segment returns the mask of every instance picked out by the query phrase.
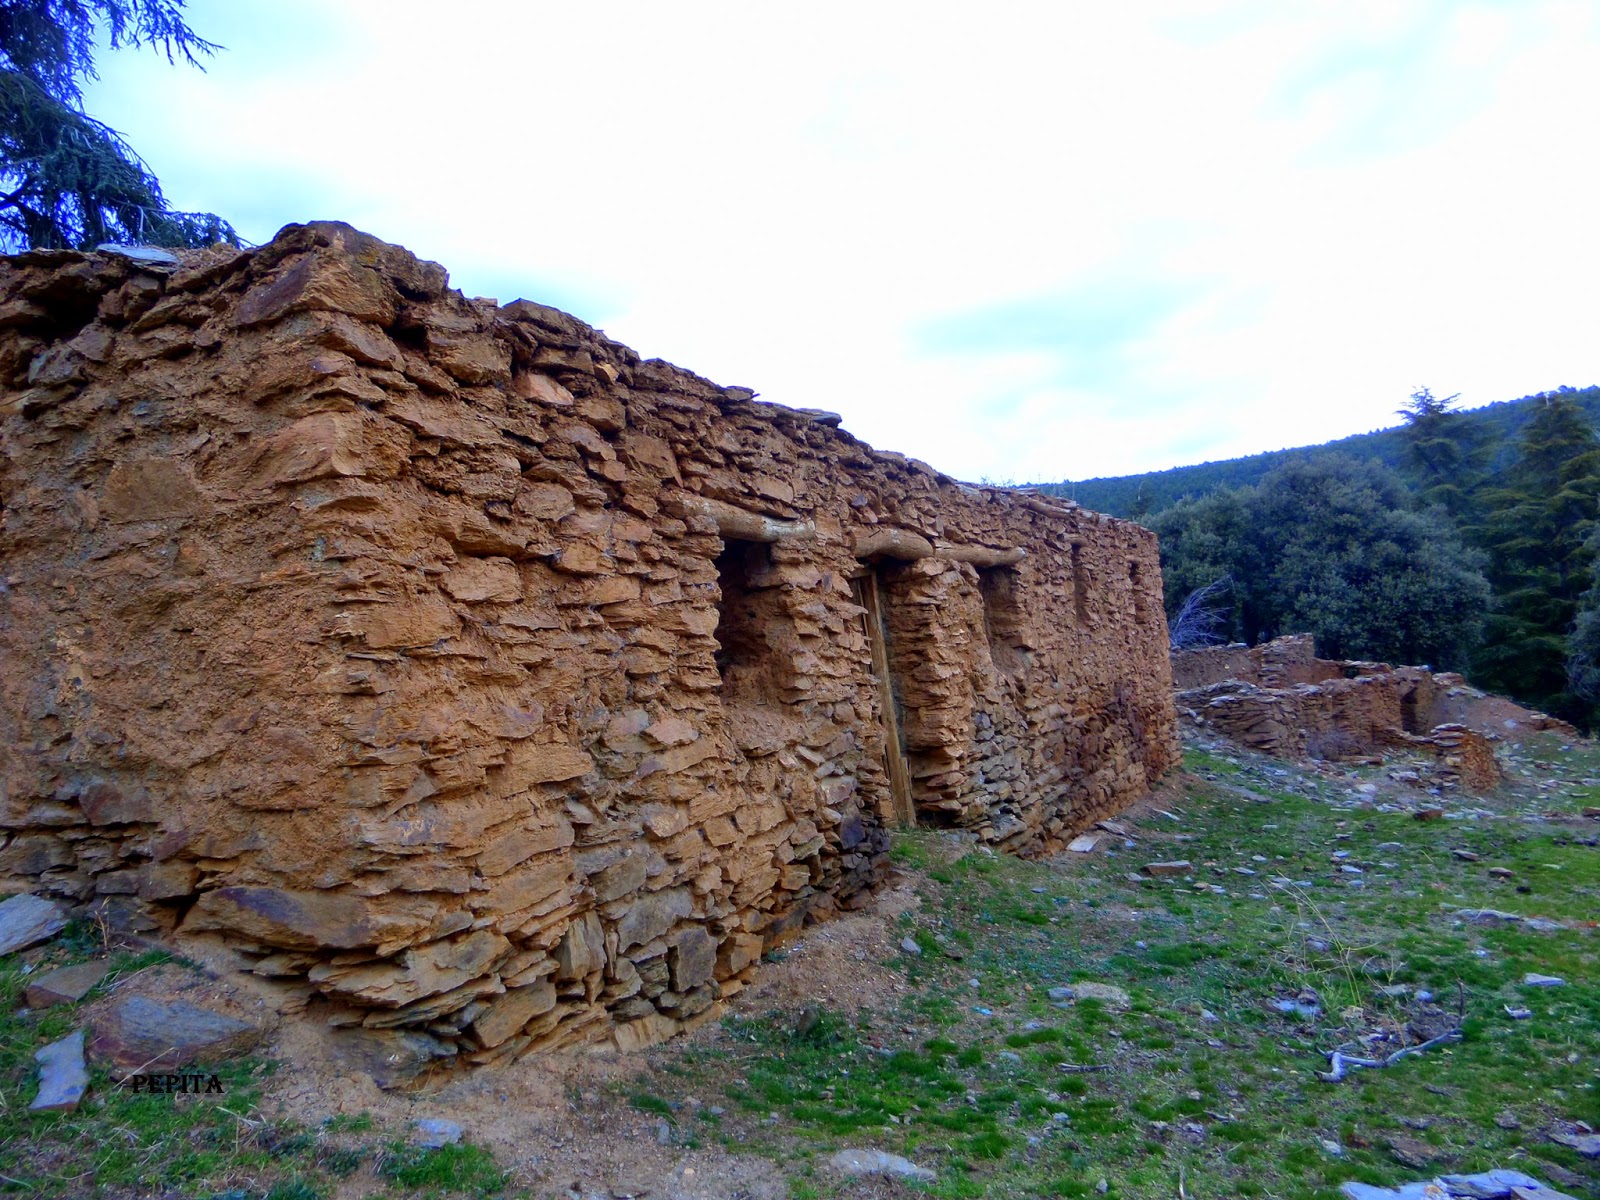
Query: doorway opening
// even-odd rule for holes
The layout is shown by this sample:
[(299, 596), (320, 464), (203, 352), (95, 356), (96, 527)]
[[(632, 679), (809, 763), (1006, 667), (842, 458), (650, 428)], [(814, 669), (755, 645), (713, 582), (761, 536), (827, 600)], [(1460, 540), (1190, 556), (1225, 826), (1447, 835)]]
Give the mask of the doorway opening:
[(885, 590), (877, 567), (868, 565), (864, 573), (851, 582), (856, 603), (864, 610), (863, 620), (870, 650), (872, 671), (876, 681), (884, 736), (884, 765), (889, 782), (894, 820), (903, 827), (914, 827), (917, 823), (911, 788), (911, 776), (904, 738), (901, 702), (890, 668), (889, 637), (884, 608)]
[(1400, 699), (1401, 721), (1403, 731), (1412, 734), (1421, 734), (1419, 710), (1417, 691), (1414, 687), (1409, 691), (1403, 693)]

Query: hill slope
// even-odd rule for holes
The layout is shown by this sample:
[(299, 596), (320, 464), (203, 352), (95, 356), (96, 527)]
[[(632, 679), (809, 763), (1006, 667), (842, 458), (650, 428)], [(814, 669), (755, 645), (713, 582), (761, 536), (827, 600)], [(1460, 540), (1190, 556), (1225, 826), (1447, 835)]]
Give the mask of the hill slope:
[[(1257, 484), (1266, 473), (1294, 458), (1339, 455), (1380, 462), (1394, 469), (1401, 465), (1404, 448), (1401, 426), (1351, 436), (1319, 445), (1294, 448), (1134, 475), (1035, 485), (1045, 493), (1072, 497), (1088, 508), (1121, 517), (1137, 517), (1162, 510), (1187, 497), (1197, 497), (1223, 488)], [(1498, 447), (1498, 456), (1514, 457), (1517, 436), (1532, 414), (1537, 395), (1501, 402), (1463, 412), (1481, 427), (1485, 442)], [(1600, 385), (1580, 389), (1558, 388), (1577, 402), (1591, 421), (1600, 427)], [(1505, 464), (1497, 460), (1491, 465), (1497, 468)]]

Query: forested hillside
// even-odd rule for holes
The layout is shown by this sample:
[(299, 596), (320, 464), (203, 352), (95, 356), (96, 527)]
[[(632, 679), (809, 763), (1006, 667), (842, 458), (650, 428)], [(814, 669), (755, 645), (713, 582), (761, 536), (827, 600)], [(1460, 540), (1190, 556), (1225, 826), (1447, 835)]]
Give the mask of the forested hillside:
[(1464, 671), (1472, 681), (1593, 729), (1600, 725), (1600, 593), (1595, 570), (1600, 547), (1600, 387), (1563, 389), (1466, 412), (1424, 389), (1411, 396), (1399, 427), (1318, 446), (1122, 479), (1088, 481), (1075, 486), (1079, 502), (1143, 521), (1160, 535), (1167, 605), (1176, 641), (1238, 640), (1254, 644), (1290, 632), (1311, 632), (1325, 656), (1425, 664)]
[[(1090, 509), (1137, 520), (1169, 507), (1180, 499), (1201, 497), (1224, 487), (1255, 486), (1272, 470), (1292, 460), (1338, 455), (1400, 469), (1406, 460), (1404, 425), (1348, 437), (1316, 446), (1300, 447), (1134, 475), (1032, 485), (1044, 492), (1071, 497)], [(1533, 413), (1537, 395), (1459, 412), (1486, 442), (1498, 447), (1500, 460), (1490, 465), (1499, 469), (1507, 465), (1518, 435)], [(1600, 385), (1581, 389), (1563, 388), (1554, 393), (1567, 396), (1581, 408), (1591, 424), (1600, 425)]]

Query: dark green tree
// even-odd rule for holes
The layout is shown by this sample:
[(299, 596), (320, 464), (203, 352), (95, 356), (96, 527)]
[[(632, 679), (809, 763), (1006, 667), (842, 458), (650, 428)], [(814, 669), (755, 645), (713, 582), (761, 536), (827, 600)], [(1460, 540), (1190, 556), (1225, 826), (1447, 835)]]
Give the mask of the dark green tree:
[(1489, 447), (1483, 426), (1456, 408), (1457, 395), (1438, 399), (1426, 386), (1413, 392), (1407, 404), (1396, 413), (1404, 418), (1404, 469), (1415, 489), (1419, 506), (1444, 508), (1464, 529), (1474, 525), (1475, 494), (1485, 481), (1484, 462)]
[(82, 111), (82, 82), (96, 78), (94, 48), (103, 28), (109, 48), (154, 47), (170, 60), (195, 66), (218, 47), (194, 34), (182, 19), (183, 0), (0, 0), (0, 249), (68, 247), (86, 249), (107, 241), (193, 247), (221, 240), (238, 243), (234, 228), (215, 214), (177, 212), (169, 206), (153, 173), (113, 129)]
[(1542, 396), (1536, 413), (1522, 431), (1516, 459), (1483, 495), (1484, 521), (1479, 543), (1489, 552), (1489, 576), (1495, 595), (1485, 642), (1475, 663), (1475, 681), (1566, 717), (1587, 722), (1592, 708), (1571, 686), (1571, 640), (1582, 599), (1592, 586), (1596, 548), (1593, 536), (1600, 510), (1600, 441), (1579, 406), (1567, 395), (1553, 393)]
[(1202, 498), (1181, 501), (1146, 522), (1159, 536), (1167, 612), (1175, 616), (1186, 598), (1224, 576), (1232, 580), (1232, 587), (1217, 601), (1225, 616), (1221, 633), (1228, 639), (1253, 643), (1270, 637), (1276, 618), (1262, 584), (1267, 572), (1267, 547), (1255, 525), (1256, 488), (1223, 488)]
[(1588, 539), (1588, 548), (1591, 554), (1591, 586), (1581, 598), (1567, 649), (1568, 688), (1573, 695), (1588, 706), (1588, 728), (1594, 728), (1596, 714), (1600, 712), (1600, 572), (1595, 568), (1600, 567), (1600, 522), (1597, 522)]
[(1233, 579), (1234, 638), (1252, 643), (1295, 631), (1313, 633), (1322, 652), (1331, 656), (1450, 666), (1463, 664), (1478, 638), (1489, 595), (1478, 560), (1438, 510), (1416, 512), (1402, 481), (1386, 467), (1326, 456), (1291, 462), (1269, 473), (1257, 487), (1232, 490), (1174, 506), (1150, 522), (1160, 536), (1170, 602), (1176, 602), (1202, 583), (1226, 574)]

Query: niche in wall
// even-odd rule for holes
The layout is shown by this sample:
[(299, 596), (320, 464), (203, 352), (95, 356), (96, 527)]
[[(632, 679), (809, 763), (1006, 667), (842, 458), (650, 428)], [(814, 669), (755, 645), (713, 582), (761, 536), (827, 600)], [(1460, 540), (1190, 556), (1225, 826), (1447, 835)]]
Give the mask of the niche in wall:
[(715, 660), (721, 682), (720, 693), (725, 705), (783, 705), (793, 656), (797, 651), (792, 616), (784, 604), (784, 589), (775, 585), (773, 551), (769, 543), (728, 539), (715, 561), (720, 592)]
[(1027, 653), (1023, 637), (1024, 621), (1019, 591), (1020, 579), (1017, 570), (1005, 565), (978, 570), (979, 589), (982, 597), (984, 626), (992, 660), (997, 670), (1006, 675), (1016, 675), (1027, 666)]

